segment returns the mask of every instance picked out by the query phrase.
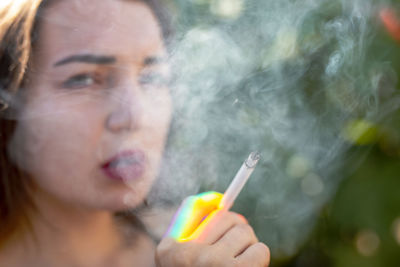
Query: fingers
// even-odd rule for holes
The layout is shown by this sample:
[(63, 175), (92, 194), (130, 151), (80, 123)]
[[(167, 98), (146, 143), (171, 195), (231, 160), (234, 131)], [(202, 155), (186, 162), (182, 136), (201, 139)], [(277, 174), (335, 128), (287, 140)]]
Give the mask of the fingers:
[(250, 246), (258, 241), (258, 240), (252, 228), (247, 224), (238, 224), (231, 228), (228, 232), (224, 234), (222, 238), (215, 243), (215, 246), (220, 247), (229, 248), (231, 256), (235, 257), (240, 254), (244, 251)]
[(264, 243), (258, 242), (249, 247), (242, 253), (236, 257), (236, 260), (238, 264), (238, 266), (247, 266), (249, 265), (245, 265), (250, 262), (254, 262), (254, 264), (250, 266), (256, 266), (265, 267), (269, 265), (270, 261), (270, 253), (269, 249)]
[(239, 215), (232, 212), (223, 212), (214, 214), (212, 220), (218, 230), (211, 231), (205, 240), (210, 241), (211, 237), (217, 241), (212, 244), (200, 242), (196, 240), (185, 242), (179, 242), (169, 237), (164, 238), (157, 247), (155, 258), (158, 267), (197, 266), (201, 267), (216, 266), (244, 266), (265, 267), (269, 265), (270, 259), (270, 253), (268, 248), (265, 244), (258, 242), (253, 230)]
[(208, 244), (214, 244), (219, 240), (231, 229), (236, 225), (247, 224), (247, 221), (243, 216), (233, 212), (222, 211), (220, 210), (212, 213), (208, 216), (196, 230), (193, 234), (196, 236), (196, 241)]

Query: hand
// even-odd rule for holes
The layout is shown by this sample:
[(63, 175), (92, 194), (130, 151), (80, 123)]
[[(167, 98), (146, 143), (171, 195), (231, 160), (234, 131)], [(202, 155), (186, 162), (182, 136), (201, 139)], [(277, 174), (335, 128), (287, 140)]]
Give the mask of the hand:
[(156, 262), (158, 267), (182, 267), (186, 266), (197, 267), (247, 266), (245, 267), (269, 266), (270, 254), (268, 247), (264, 244), (258, 241), (253, 230), (244, 217), (236, 213), (222, 210), (217, 210), (209, 215), (209, 222), (201, 231), (195, 239), (185, 242), (179, 242), (170, 237), (163, 238), (156, 250)]

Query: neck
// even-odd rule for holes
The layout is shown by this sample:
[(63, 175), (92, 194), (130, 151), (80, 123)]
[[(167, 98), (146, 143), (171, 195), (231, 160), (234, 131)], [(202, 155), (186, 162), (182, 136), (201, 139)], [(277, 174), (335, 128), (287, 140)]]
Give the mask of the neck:
[[(43, 216), (33, 221), (33, 225), (34, 235), (31, 244), (37, 244), (31, 251), (36, 255), (54, 255), (54, 259), (58, 261), (65, 259), (61, 262), (67, 262), (72, 259), (78, 262), (92, 262), (96, 260), (104, 259), (113, 254), (121, 242), (121, 240), (111, 213), (105, 212), (93, 212), (84, 214), (77, 213), (75, 217), (69, 216), (65, 219), (63, 215), (58, 218), (52, 217), (51, 221)], [(83, 264), (90, 266), (93, 264)]]
[(105, 211), (90, 210), (59, 203), (54, 200), (39, 198), (34, 200), (38, 211), (30, 213), (30, 221), (33, 228), (29, 231), (22, 232), (14, 238), (16, 246), (24, 250), (24, 261), (31, 261), (29, 266), (33, 266), (32, 262), (37, 263), (38, 266), (78, 266), (102, 266), (105, 262), (109, 262), (118, 249), (121, 244), (121, 238), (111, 212)]

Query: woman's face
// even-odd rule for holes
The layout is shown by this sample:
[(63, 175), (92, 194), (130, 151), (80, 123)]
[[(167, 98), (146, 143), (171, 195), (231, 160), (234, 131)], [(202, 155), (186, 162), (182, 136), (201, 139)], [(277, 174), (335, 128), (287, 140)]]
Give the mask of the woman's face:
[(138, 205), (144, 199), (157, 175), (170, 121), (171, 109), (170, 93), (166, 85), (168, 70), (160, 27), (150, 8), (141, 1), (111, 0), (69, 0), (56, 2), (45, 10), (40, 26), (39, 39), (34, 51), (23, 96), (23, 102), (14, 136), (9, 148), (16, 163), (32, 177), (37, 195), (86, 208), (117, 210)]

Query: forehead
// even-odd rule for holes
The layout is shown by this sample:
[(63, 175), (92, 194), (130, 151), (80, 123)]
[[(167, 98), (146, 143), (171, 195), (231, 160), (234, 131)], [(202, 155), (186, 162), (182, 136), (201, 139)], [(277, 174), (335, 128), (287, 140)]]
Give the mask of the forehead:
[(41, 19), (39, 39), (38, 44), (38, 52), (42, 52), (41, 57), (61, 58), (69, 55), (72, 53), (91, 53), (114, 54), (117, 52), (125, 55), (120, 56), (132, 56), (139, 54), (161, 49), (162, 45), (161, 32), (157, 20), (148, 6), (143, 1), (125, 0), (62, 0), (54, 3), (47, 8), (43, 14)]

